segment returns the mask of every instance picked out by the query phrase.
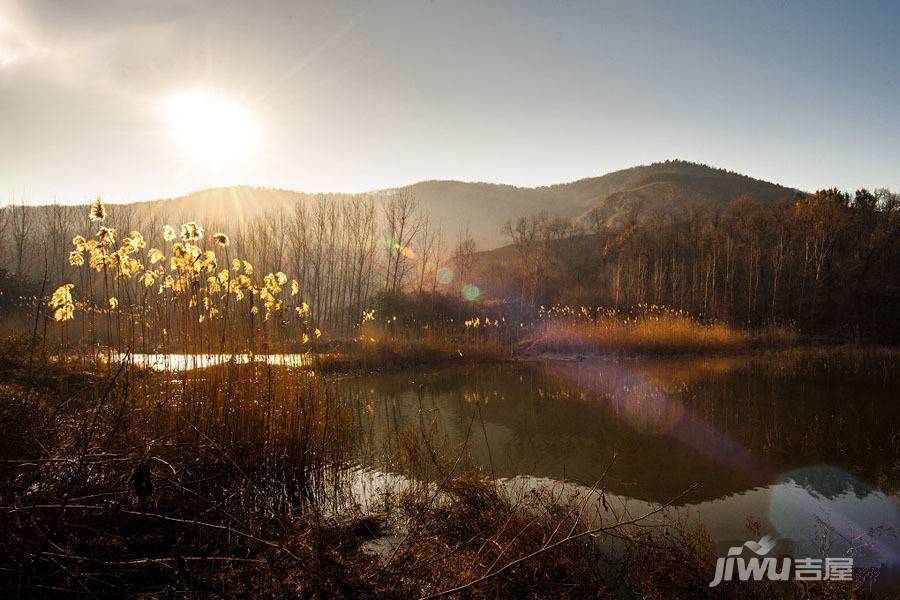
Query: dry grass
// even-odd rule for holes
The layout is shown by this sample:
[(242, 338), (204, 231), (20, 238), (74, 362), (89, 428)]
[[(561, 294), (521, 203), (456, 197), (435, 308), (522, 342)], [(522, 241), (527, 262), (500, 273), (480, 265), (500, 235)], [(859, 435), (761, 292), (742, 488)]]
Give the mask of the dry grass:
[(336, 502), (333, 492), (351, 447), (349, 409), (326, 394), (319, 381), (295, 370), (260, 364), (230, 364), (174, 375), (138, 369), (128, 362), (96, 372), (72, 373), (72, 367), (30, 368), (20, 353), (6, 353), (0, 360), (0, 415), (9, 425), (0, 441), (0, 519), (3, 532), (0, 586), (7, 591), (37, 593), (42, 590), (100, 593), (137, 588), (159, 593), (163, 584), (191, 590), (199, 576), (205, 587), (236, 565), (265, 559), (269, 553), (292, 555), (283, 545), (310, 543), (291, 536), (294, 516), (318, 515)]
[(758, 333), (737, 329), (723, 323), (704, 323), (683, 312), (655, 306), (641, 306), (625, 315), (616, 311), (576, 311), (566, 307), (551, 309), (541, 321), (534, 334), (522, 342), (523, 351), (528, 354), (594, 355), (599, 354), (645, 354), (652, 355), (710, 353), (730, 353), (746, 351), (755, 345), (775, 346), (794, 343), (797, 337), (791, 329), (780, 327), (772, 327)]
[(383, 338), (376, 341), (365, 341), (355, 340), (334, 346), (328, 352), (318, 353), (313, 357), (313, 365), (316, 370), (322, 372), (371, 372), (396, 370), (410, 368), (424, 368), (455, 364), (482, 364), (508, 360), (512, 355), (511, 349), (491, 340), (474, 340), (447, 338), (440, 340), (430, 336), (424, 336), (417, 338)]
[[(524, 499), (511, 496), (508, 491), (489, 481), (465, 476), (444, 481), (438, 496), (434, 491), (414, 488), (401, 497), (399, 506), (408, 529), (406, 546), (386, 564), (377, 578), (397, 590), (407, 590), (423, 597), (460, 588), (477, 597), (525, 597), (535, 595), (566, 598), (605, 597), (609, 595), (596, 567), (598, 555), (589, 536), (576, 537), (589, 529), (590, 523), (577, 508), (563, 503), (549, 493), (533, 495)], [(571, 540), (554, 547), (554, 543), (567, 538)]]
[(361, 336), (353, 340), (332, 344), (321, 353), (322, 345), (317, 346), (314, 360), (317, 370), (324, 372), (367, 372), (429, 367), (450, 364), (471, 364), (497, 362), (520, 356), (591, 356), (601, 354), (634, 355), (723, 354), (747, 352), (755, 348), (775, 348), (797, 344), (797, 332), (789, 327), (774, 325), (755, 331), (737, 329), (721, 322), (705, 323), (683, 312), (655, 306), (640, 306), (626, 313), (605, 309), (575, 308), (559, 306), (540, 311), (535, 320), (527, 323), (500, 318), (472, 318), (462, 323), (463, 331), (443, 328), (439, 336), (427, 331), (403, 330), (393, 335), (380, 329), (375, 337)]
[[(299, 369), (257, 363), (224, 365), (178, 374), (140, 370), (126, 363), (111, 371), (72, 373), (72, 365), (30, 370), (20, 342), (0, 357), (0, 416), (6, 424), (0, 442), (0, 589), (5, 595), (198, 595), (281, 597), (420, 597), (459, 589), (462, 596), (622, 597), (708, 597), (712, 559), (709, 539), (673, 527), (660, 539), (658, 519), (644, 527), (645, 515), (620, 514), (598, 526), (595, 515), (602, 490), (574, 497), (545, 489), (522, 495), (467, 470), (462, 449), (442, 449), (435, 460), (441, 476), (430, 484), (413, 482), (385, 500), (382, 512), (362, 513), (347, 499), (347, 466), (359, 434), (352, 409), (329, 393), (328, 381)], [(777, 597), (771, 587), (727, 587), (713, 590), (713, 597)], [(788, 597), (837, 596), (855, 590), (822, 587), (787, 589)], [(398, 542), (375, 556), (366, 544), (386, 533)], [(622, 551), (604, 552), (603, 543), (615, 538)]]

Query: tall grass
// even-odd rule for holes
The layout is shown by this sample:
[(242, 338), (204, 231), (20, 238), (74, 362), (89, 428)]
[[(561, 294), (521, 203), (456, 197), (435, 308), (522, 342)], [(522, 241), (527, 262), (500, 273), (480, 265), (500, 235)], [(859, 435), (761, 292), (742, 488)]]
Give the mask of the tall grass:
[[(710, 543), (695, 532), (680, 530), (661, 504), (645, 515), (607, 509), (599, 484), (574, 496), (556, 488), (519, 494), (466, 468), (468, 445), (480, 426), (477, 400), (471, 410), (462, 447), (442, 446), (432, 433), (427, 412), (420, 414), (420, 429), (397, 441), (405, 471), (432, 473), (423, 483), (410, 482), (370, 512), (355, 510), (349, 492), (354, 482), (347, 467), (364, 433), (358, 398), (337, 396), (327, 380), (304, 370), (257, 361), (170, 372), (141, 369), (127, 361), (82, 372), (61, 364), (30, 366), (26, 359), (29, 341), (5, 340), (0, 358), (0, 416), (6, 425), (0, 443), (0, 585), (4, 595), (232, 595), (388, 598), (435, 595), (583, 597), (587, 596), (706, 597), (713, 560)], [(862, 581), (847, 585), (816, 581), (798, 595), (860, 593)], [(756, 586), (713, 590), (718, 596), (775, 597), (776, 590), (764, 582)], [(619, 550), (606, 556), (603, 544), (613, 541)]]
[(310, 344), (321, 332), (311, 323), (309, 305), (303, 301), (299, 284), (281, 271), (261, 274), (247, 261), (231, 255), (229, 237), (222, 232), (206, 237), (201, 226), (193, 222), (183, 224), (178, 235), (173, 227), (166, 225), (161, 232), (162, 245), (151, 248), (143, 232), (132, 231), (125, 235), (101, 224), (107, 213), (99, 201), (91, 210), (91, 219), (99, 223), (95, 235), (74, 237), (68, 261), (72, 271), (72, 281), (59, 287), (48, 302), (54, 320), (60, 323), (58, 341), (63, 348), (81, 349), (100, 346), (109, 349), (129, 349), (133, 352), (230, 353), (238, 352), (259, 353), (308, 350)]
[(316, 370), (324, 372), (363, 372), (423, 368), (452, 364), (482, 364), (508, 360), (513, 357), (513, 346), (493, 336), (469, 336), (444, 330), (439, 334), (429, 331), (422, 331), (392, 336), (364, 337), (332, 345), (330, 351), (318, 352), (310, 359)]
[(8, 341), (12, 348), (0, 361), (5, 390), (0, 399), (0, 413), (9, 425), (0, 444), (0, 525), (5, 533), (2, 543), (2, 588), (8, 591), (98, 593), (130, 589), (154, 590), (159, 581), (189, 589), (191, 577), (205, 577), (207, 586), (247, 560), (252, 566), (267, 556), (292, 556), (291, 545), (311, 548), (313, 532), (293, 539), (294, 518), (317, 520), (342, 508), (339, 490), (355, 441), (351, 408), (339, 398), (330, 397), (321, 380), (304, 371), (257, 362), (188, 369), (174, 373), (140, 369), (125, 358), (110, 369), (102, 361), (91, 370), (73, 371), (73, 363), (30, 368), (22, 359), (27, 342)]
[(557, 306), (541, 312), (541, 317), (533, 331), (522, 343), (523, 350), (530, 354), (581, 354), (590, 355), (600, 353), (631, 354), (721, 353), (745, 351), (756, 343), (764, 342), (770, 345), (790, 344), (797, 340), (794, 332), (787, 328), (772, 327), (757, 333), (735, 328), (720, 322), (703, 322), (684, 312), (654, 305), (639, 305), (633, 309), (624, 313), (616, 310), (563, 307)]

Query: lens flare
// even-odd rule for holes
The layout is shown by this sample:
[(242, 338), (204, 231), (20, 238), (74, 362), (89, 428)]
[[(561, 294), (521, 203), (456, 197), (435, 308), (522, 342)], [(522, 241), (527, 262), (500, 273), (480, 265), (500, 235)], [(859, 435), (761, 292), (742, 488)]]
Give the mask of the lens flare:
[(454, 278), (454, 274), (453, 270), (447, 267), (442, 267), (437, 270), (436, 277), (437, 282), (442, 285), (447, 285), (451, 283)]
[(479, 298), (481, 294), (481, 290), (477, 286), (473, 284), (467, 284), (461, 289), (462, 296), (466, 301), (473, 302)]

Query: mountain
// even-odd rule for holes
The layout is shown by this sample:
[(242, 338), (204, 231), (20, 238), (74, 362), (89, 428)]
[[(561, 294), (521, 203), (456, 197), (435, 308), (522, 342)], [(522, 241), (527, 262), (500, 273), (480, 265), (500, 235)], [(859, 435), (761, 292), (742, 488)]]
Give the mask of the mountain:
[(801, 191), (729, 171), (683, 161), (667, 161), (667, 162), (621, 170), (601, 177), (583, 180), (569, 185), (580, 186), (594, 194), (596, 199), (578, 218), (591, 216), (609, 224), (620, 219), (628, 212), (634, 211), (639, 214), (643, 209), (663, 209), (699, 203), (726, 203), (745, 193), (759, 201), (770, 203), (793, 197)]
[[(528, 188), (499, 184), (438, 180), (422, 181), (398, 190), (413, 192), (419, 205), (432, 221), (442, 227), (449, 245), (454, 246), (459, 232), (467, 227), (480, 251), (505, 245), (508, 241), (501, 231), (507, 221), (544, 212), (550, 216), (574, 219), (596, 219), (611, 224), (652, 209), (682, 206), (697, 203), (725, 203), (746, 192), (762, 202), (773, 202), (794, 196), (797, 190), (725, 170), (683, 161), (674, 160), (643, 166), (638, 166), (572, 182), (536, 188)], [(288, 209), (299, 202), (344, 201), (354, 198), (347, 194), (311, 194), (282, 189), (238, 186), (197, 191), (180, 197), (137, 202), (115, 209), (118, 214), (132, 214), (172, 223), (194, 220), (204, 224), (218, 223), (234, 232), (245, 218), (279, 208)], [(381, 203), (399, 189), (369, 191), (369, 196)]]
[(728, 171), (699, 164), (676, 160), (625, 169), (600, 176), (546, 187), (528, 188), (479, 183), (441, 182), (424, 182), (412, 186), (423, 203), (448, 220), (468, 214), (473, 234), (480, 247), (486, 248), (507, 242), (497, 235), (504, 222), (519, 216), (545, 211), (552, 216), (585, 219), (594, 214), (602, 221), (611, 224), (623, 218), (626, 212), (699, 203), (725, 203), (745, 193), (763, 202), (774, 202), (794, 196), (798, 190)]
[[(546, 211), (550, 216), (584, 219), (593, 213), (603, 222), (614, 223), (633, 211), (680, 206), (695, 203), (724, 203), (746, 193), (763, 202), (774, 202), (796, 195), (797, 190), (725, 170), (683, 161), (674, 160), (643, 166), (638, 166), (569, 183), (533, 188), (488, 183), (435, 180), (419, 182), (401, 189), (413, 191), (419, 204), (434, 222), (442, 226), (451, 244), (461, 229), (468, 228), (479, 249), (493, 248), (507, 243), (501, 227), (509, 220)], [(177, 212), (191, 215), (198, 220), (224, 210), (236, 216), (300, 202), (310, 202), (322, 196), (278, 189), (235, 187), (205, 190), (177, 198), (140, 203), (163, 213)], [(396, 190), (377, 190), (369, 193), (377, 199), (383, 199)], [(350, 198), (342, 194), (325, 194), (326, 199)]]

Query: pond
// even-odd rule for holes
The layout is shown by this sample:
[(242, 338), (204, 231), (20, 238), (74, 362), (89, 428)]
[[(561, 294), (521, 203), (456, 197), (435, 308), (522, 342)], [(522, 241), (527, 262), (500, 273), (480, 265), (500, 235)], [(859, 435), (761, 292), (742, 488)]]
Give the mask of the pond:
[(129, 355), (122, 353), (113, 353), (111, 362), (116, 363), (127, 359), (136, 366), (161, 371), (187, 371), (195, 369), (203, 369), (232, 362), (239, 364), (246, 364), (252, 362), (264, 363), (277, 366), (300, 367), (308, 366), (311, 362), (311, 355), (307, 353), (277, 354), (231, 354), (221, 353), (217, 354), (177, 353), (133, 353)]
[(668, 501), (697, 485), (673, 505), (678, 518), (689, 525), (701, 525), (715, 541), (744, 541), (753, 537), (747, 520), (757, 521), (760, 532), (794, 540), (797, 556), (838, 556), (853, 555), (857, 566), (900, 565), (900, 446), (897, 357), (887, 354), (858, 355), (822, 350), (795, 350), (749, 356), (708, 359), (522, 362), (340, 378), (331, 382), (335, 392), (353, 398), (362, 432), (358, 452), (360, 463), (381, 477), (388, 474), (434, 481), (440, 476), (436, 464), (460, 463), (506, 481), (563, 482), (588, 489), (602, 478), (602, 489), (635, 512)]

